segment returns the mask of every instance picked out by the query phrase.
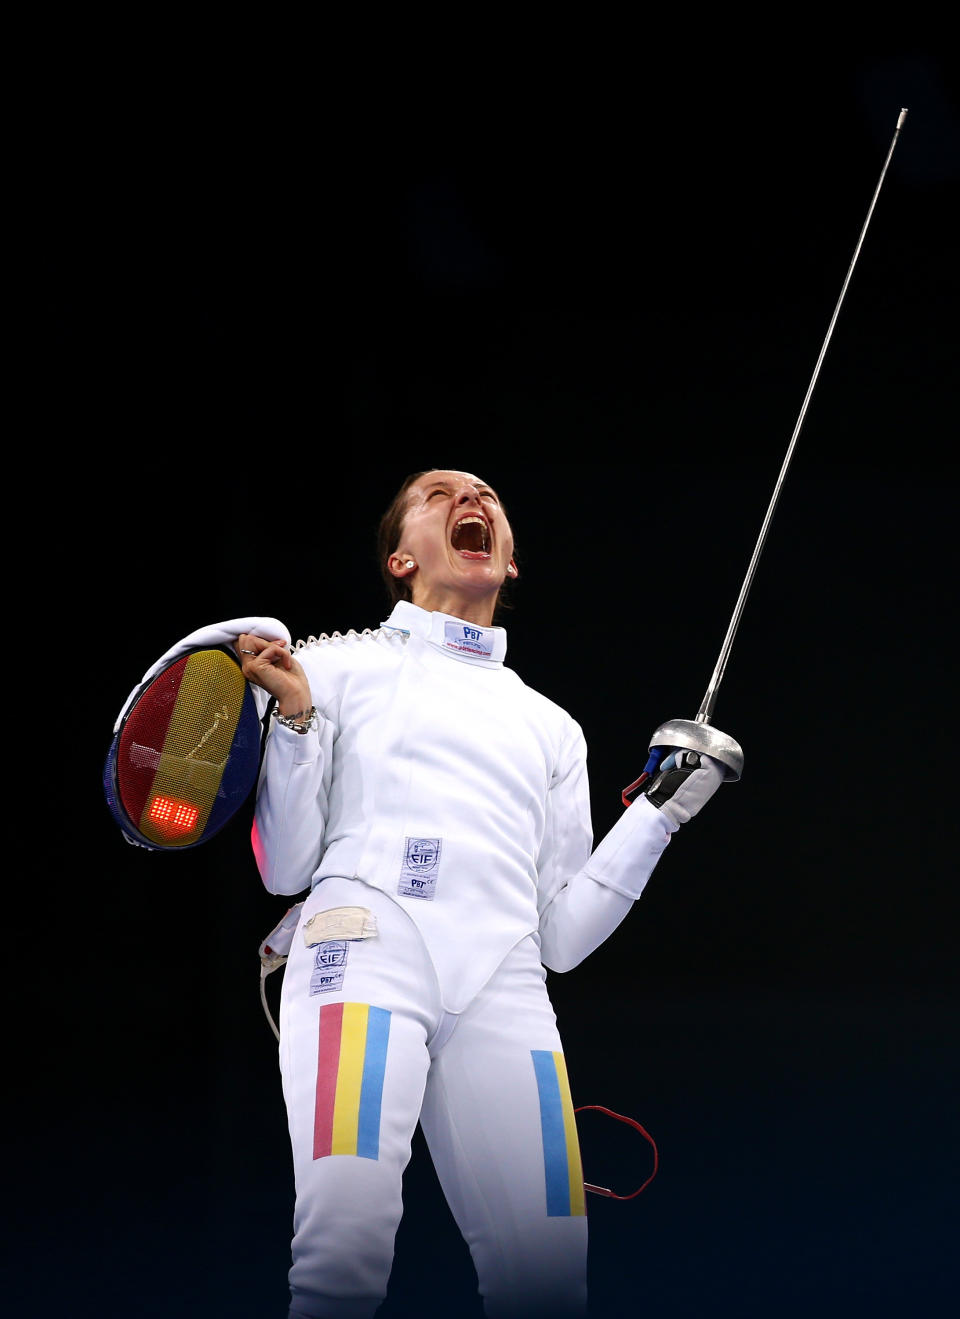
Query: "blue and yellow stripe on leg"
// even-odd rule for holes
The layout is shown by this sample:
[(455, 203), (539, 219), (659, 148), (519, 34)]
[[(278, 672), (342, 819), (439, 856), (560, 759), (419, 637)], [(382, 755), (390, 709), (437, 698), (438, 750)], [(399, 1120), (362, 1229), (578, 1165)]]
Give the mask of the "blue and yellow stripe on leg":
[(544, 1050), (532, 1050), (532, 1056), (539, 1097), (544, 1158), (547, 1216), (573, 1216), (585, 1214), (585, 1194), (575, 1116), (563, 1053)]

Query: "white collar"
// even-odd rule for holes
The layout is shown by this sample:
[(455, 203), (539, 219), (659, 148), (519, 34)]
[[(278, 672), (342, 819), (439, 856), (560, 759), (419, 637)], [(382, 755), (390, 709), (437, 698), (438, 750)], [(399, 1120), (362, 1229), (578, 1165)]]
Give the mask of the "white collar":
[(394, 628), (422, 638), (453, 657), (475, 663), (501, 666), (506, 652), (507, 638), (505, 628), (492, 626), (484, 627), (444, 613), (424, 610), (408, 601), (399, 601), (382, 627)]

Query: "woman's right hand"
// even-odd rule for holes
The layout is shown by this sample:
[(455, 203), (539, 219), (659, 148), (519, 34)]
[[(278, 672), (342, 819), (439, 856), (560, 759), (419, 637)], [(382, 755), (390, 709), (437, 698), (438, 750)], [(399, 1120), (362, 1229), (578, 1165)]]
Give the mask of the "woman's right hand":
[(264, 689), (277, 700), (279, 713), (288, 717), (306, 713), (312, 705), (309, 683), (301, 664), (292, 656), (287, 641), (268, 641), (254, 634), (241, 634), (235, 643), (244, 676), (248, 681)]

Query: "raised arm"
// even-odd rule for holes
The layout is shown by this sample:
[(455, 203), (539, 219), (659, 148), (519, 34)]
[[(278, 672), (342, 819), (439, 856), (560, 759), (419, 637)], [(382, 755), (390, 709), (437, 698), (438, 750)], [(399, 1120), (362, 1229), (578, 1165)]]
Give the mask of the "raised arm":
[(659, 807), (642, 795), (625, 811), (598, 846), (593, 850), (585, 746), (578, 728), (568, 741), (548, 795), (547, 827), (539, 861), (539, 887), (541, 956), (544, 965), (557, 972), (573, 969), (617, 928), (641, 894), (672, 834), (706, 802), (722, 781), (722, 767), (704, 755), (699, 768)]

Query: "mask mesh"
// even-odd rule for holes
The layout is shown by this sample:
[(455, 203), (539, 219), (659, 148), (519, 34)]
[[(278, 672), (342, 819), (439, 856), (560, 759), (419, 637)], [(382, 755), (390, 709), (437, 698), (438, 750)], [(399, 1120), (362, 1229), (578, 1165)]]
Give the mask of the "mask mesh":
[(141, 699), (128, 716), (117, 750), (117, 783), (123, 808), (145, 838), (165, 848), (187, 846), (202, 839), (229, 764), (234, 739), (249, 691), (239, 666), (222, 651), (204, 650), (188, 655), (171, 666), (150, 686), (148, 699)]

